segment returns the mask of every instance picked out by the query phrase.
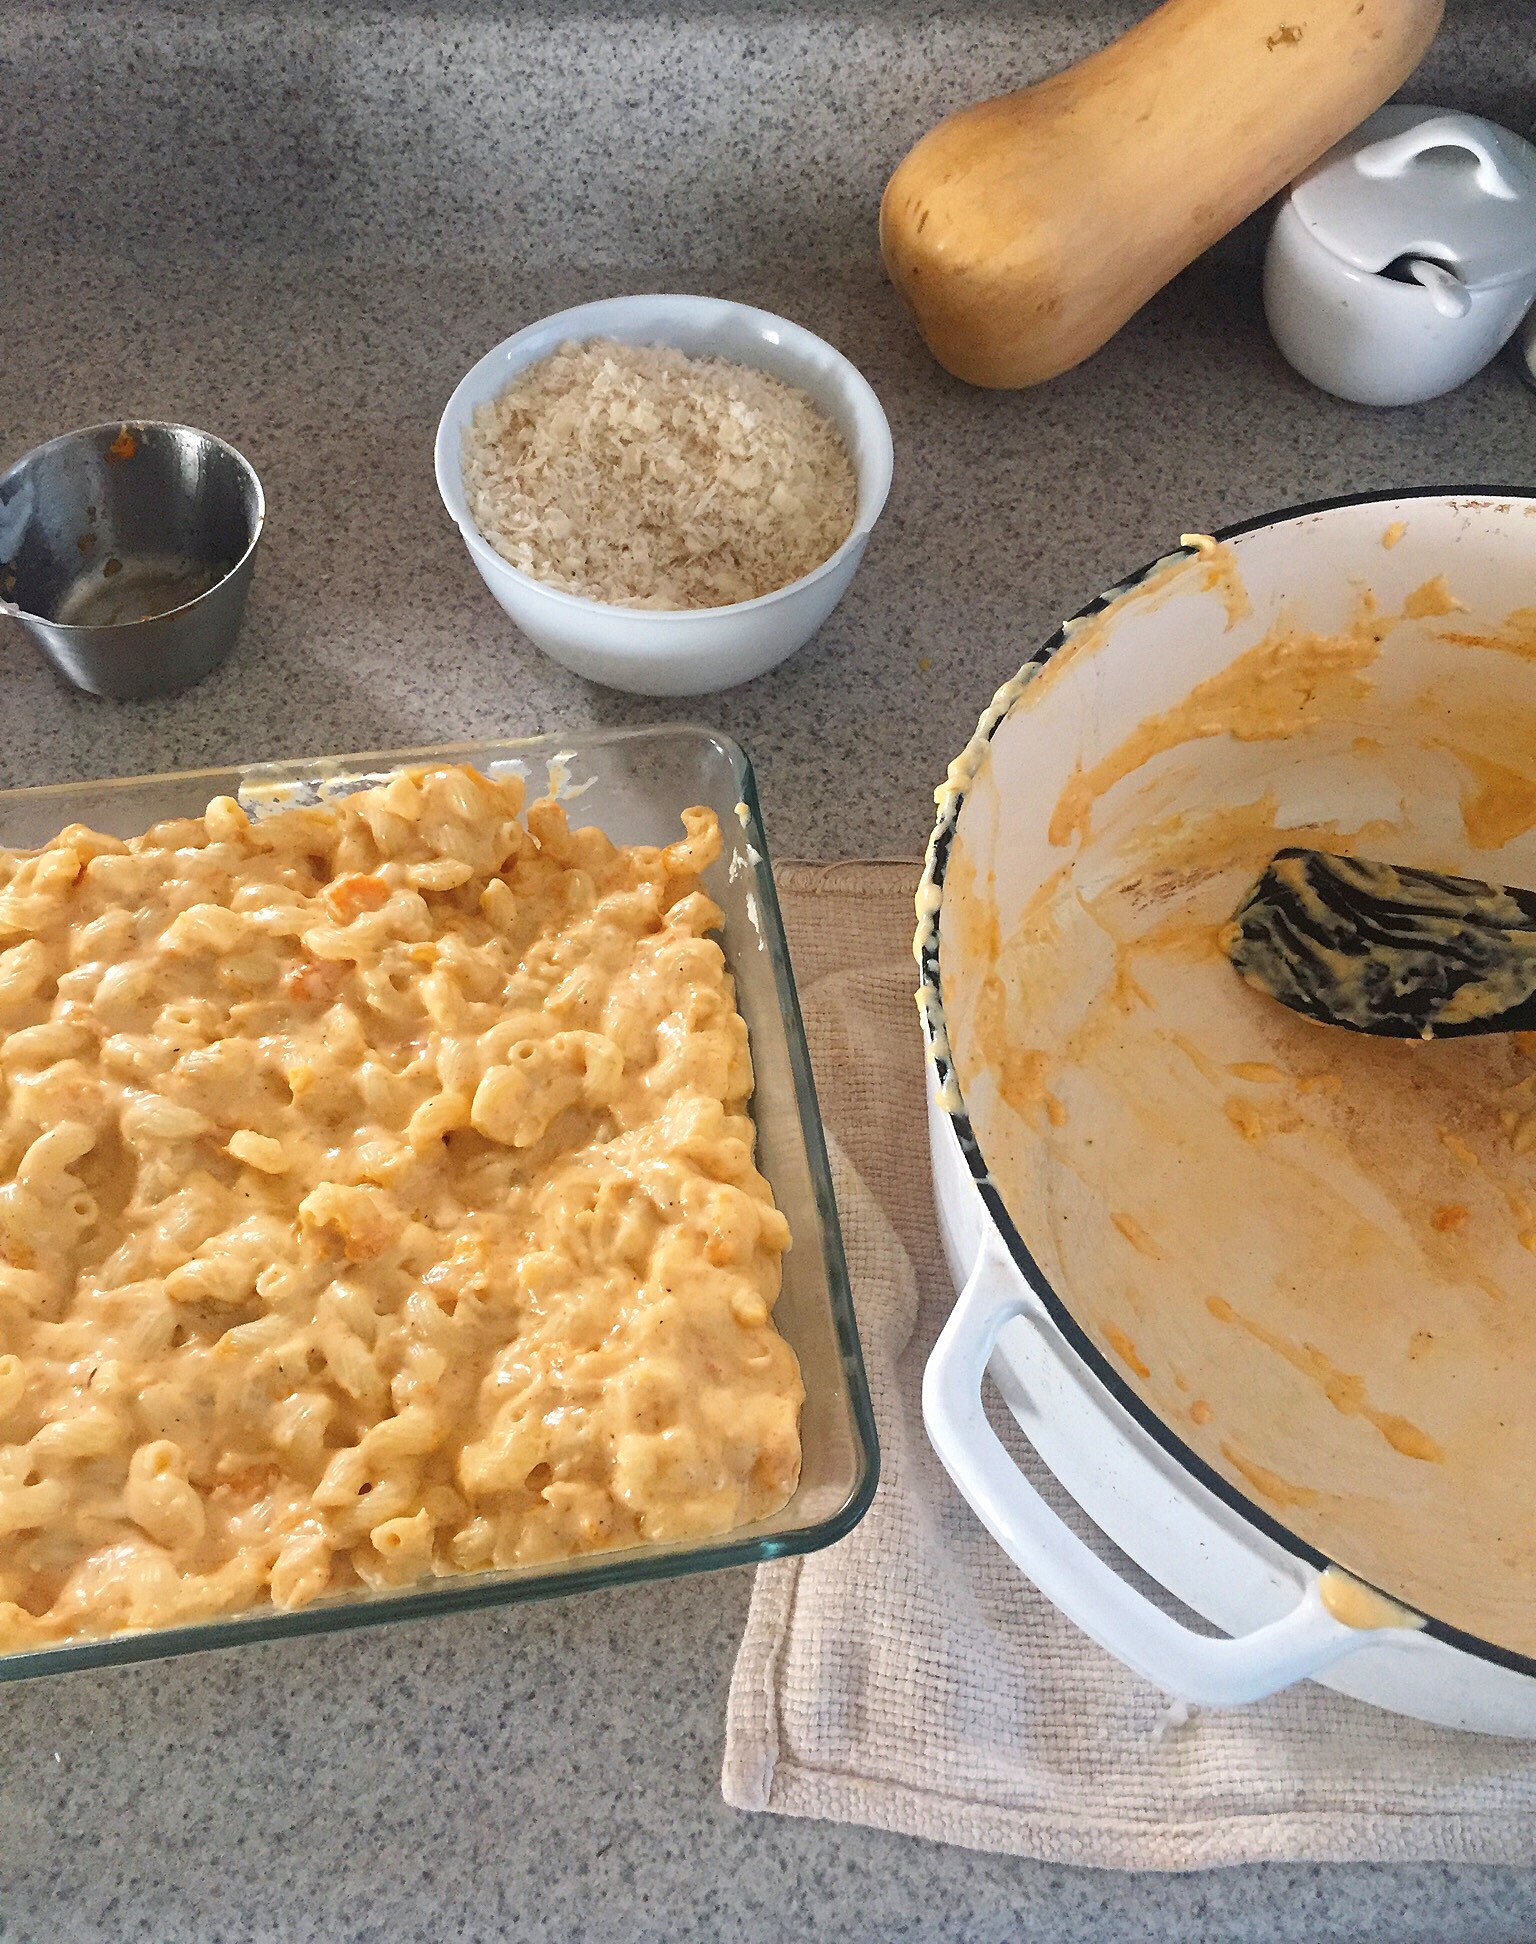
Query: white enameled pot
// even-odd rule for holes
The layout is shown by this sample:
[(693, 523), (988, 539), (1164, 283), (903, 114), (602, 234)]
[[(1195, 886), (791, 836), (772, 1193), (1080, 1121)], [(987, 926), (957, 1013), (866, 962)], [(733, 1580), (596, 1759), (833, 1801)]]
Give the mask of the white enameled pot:
[[(937, 1209), (959, 1298), (925, 1373), (924, 1412), (928, 1434), (957, 1487), (1013, 1562), (1095, 1641), (1163, 1690), (1197, 1704), (1238, 1705), (1309, 1677), (1364, 1701), (1432, 1723), (1507, 1736), (1536, 1737), (1536, 1661), (1424, 1615), (1424, 1625), (1350, 1626), (1326, 1608), (1318, 1589), (1331, 1560), (1209, 1464), (1148, 1402), (1071, 1311), (1036, 1261), (1042, 1238), (1019, 1232), (994, 1179), (953, 1062), (944, 992), (946, 873), (960, 841), (977, 871), (995, 873), (1000, 906), (1014, 906), (1062, 862), (1046, 836), (1051, 811), (1069, 777), (1121, 743), (1141, 720), (1248, 648), (1282, 610), (1316, 630), (1336, 629), (1368, 577), (1388, 602), (1443, 573), (1465, 606), (1457, 623), (1493, 627), (1532, 604), (1536, 498), (1473, 489), (1357, 498), (1283, 513), (1222, 535), (1253, 610), (1243, 616), (1213, 590), (1200, 552), (1184, 548), (1101, 597), (1053, 638), (997, 696), (942, 794), (921, 894), (918, 946), (930, 1074), (930, 1135)], [(1016, 1465), (988, 1421), (982, 1394), (989, 1378), (1036, 1453), (1087, 1516), (1138, 1567), (1223, 1634), (1200, 1633), (1170, 1616), (1057, 1516)], [(1051, 710), (1019, 705), (1041, 670), (1088, 631), (1092, 649), (1053, 670)]]

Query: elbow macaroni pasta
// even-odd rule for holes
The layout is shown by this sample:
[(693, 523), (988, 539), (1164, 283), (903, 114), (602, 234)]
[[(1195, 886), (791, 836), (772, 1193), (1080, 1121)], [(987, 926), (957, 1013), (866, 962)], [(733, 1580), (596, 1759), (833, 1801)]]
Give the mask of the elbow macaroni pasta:
[(522, 785), (446, 767), (414, 771), (331, 804), (250, 818), (231, 798), (126, 843), (73, 825), (40, 852), (0, 856), (0, 1650), (205, 1618), (269, 1601), (286, 1608), (352, 1588), (545, 1561), (592, 1549), (708, 1536), (778, 1509), (798, 1482), (800, 1372), (770, 1319), (789, 1231), (754, 1163), (749, 1047), (698, 874), (719, 854), (712, 813), (685, 811), (685, 836), (666, 847), (618, 847), (544, 799), (522, 814)]

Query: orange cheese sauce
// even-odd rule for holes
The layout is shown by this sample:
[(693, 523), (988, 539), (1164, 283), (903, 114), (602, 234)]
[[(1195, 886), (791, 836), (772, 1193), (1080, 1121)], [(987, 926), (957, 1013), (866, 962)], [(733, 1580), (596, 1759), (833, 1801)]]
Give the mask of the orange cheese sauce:
[(693, 808), (670, 846), (619, 846), (508, 779), (430, 767), (333, 801), (253, 819), (231, 798), (126, 842), (73, 825), (36, 853), (0, 852), (0, 1652), (248, 1609), (721, 1532), (782, 1506), (799, 1477), (800, 1370), (771, 1321), (789, 1229), (755, 1163), (748, 1039), (699, 875), (720, 851), (714, 813)]

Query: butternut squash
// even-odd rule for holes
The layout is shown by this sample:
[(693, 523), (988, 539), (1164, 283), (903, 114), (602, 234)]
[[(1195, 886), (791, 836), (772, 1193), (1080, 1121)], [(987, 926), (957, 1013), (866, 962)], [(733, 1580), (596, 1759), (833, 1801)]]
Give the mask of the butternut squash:
[(1445, 0), (1169, 0), (1115, 42), (1059, 75), (952, 115), (912, 148), (890, 179), (881, 206), (881, 242), (887, 266), (934, 354), (953, 374), (980, 386), (1017, 387), (1055, 376), (1092, 354), (1171, 277), (1276, 192), (1390, 96), (1418, 62), (1437, 29)]

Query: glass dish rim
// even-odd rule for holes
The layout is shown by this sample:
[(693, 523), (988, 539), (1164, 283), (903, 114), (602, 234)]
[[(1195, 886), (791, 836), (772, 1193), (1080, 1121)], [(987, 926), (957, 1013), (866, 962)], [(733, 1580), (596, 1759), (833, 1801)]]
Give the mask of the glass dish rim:
[(773, 1534), (727, 1533), (699, 1544), (635, 1547), (527, 1568), (448, 1575), (380, 1593), (350, 1591), (287, 1612), (264, 1606), (184, 1624), (96, 1635), (0, 1654), (0, 1682), (179, 1656), (188, 1653), (513, 1605), (587, 1591), (669, 1579), (818, 1551), (848, 1535), (868, 1511), (880, 1477), (879, 1444), (816, 1090), (751, 757), (733, 737), (700, 724), (671, 720), (653, 724), (567, 729), (526, 736), (489, 736), (407, 747), (258, 759), (172, 770), (0, 788), (0, 806), (63, 800), (84, 791), (110, 792), (239, 776), (243, 786), (295, 772), (340, 773), (494, 753), (501, 762), (540, 754), (551, 764), (574, 745), (589, 749), (683, 737), (715, 745), (730, 766), (745, 813), (748, 859), (785, 1034), (798, 1120), (822, 1233), (821, 1256), (854, 1448), (854, 1481), (841, 1505), (819, 1519)]

